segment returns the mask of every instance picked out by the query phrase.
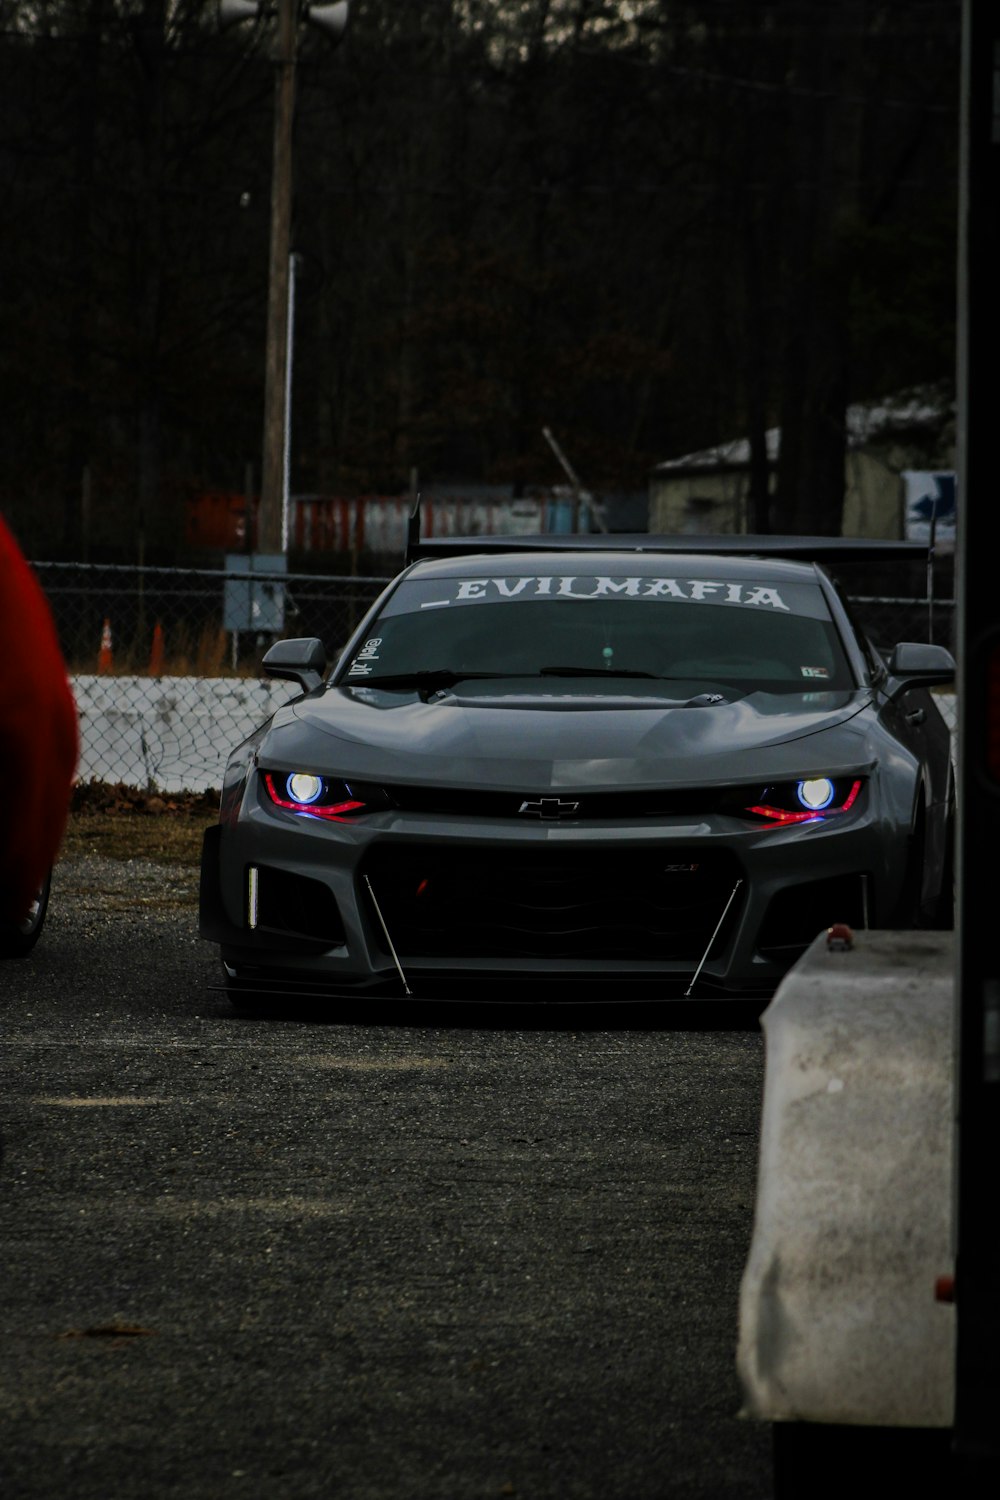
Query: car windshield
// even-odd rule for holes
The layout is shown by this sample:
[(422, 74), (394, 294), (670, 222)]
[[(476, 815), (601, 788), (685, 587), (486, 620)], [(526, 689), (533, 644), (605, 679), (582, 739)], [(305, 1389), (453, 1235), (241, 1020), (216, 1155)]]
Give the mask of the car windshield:
[(853, 685), (850, 668), (820, 588), (800, 582), (776, 588), (749, 580), (712, 582), (701, 579), (574, 577), (407, 580), (394, 592), (368, 636), (350, 660), (338, 681), (446, 686), (465, 677), (544, 678), (550, 687), (559, 676), (612, 680), (636, 677), (693, 684), (693, 690), (714, 685), (782, 692), (847, 689)]

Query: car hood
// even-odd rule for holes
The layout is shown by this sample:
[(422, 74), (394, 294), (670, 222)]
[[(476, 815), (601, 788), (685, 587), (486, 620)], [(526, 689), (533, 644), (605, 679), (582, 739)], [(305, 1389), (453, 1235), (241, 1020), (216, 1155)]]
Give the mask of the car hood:
[(297, 700), (278, 712), (261, 748), (261, 763), (304, 768), (342, 776), (430, 785), (474, 785), (501, 789), (722, 783), (770, 776), (858, 770), (871, 759), (866, 732), (870, 692), (753, 693), (737, 700), (693, 707), (636, 691), (593, 696), (561, 685), (542, 691), (479, 683), (423, 699), (415, 693), (365, 687), (326, 687)]

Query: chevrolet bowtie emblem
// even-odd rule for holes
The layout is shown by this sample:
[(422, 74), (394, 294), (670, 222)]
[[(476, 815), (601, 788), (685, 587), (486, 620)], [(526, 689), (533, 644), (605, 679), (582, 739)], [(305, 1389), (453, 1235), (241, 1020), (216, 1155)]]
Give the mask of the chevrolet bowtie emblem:
[(536, 800), (527, 800), (522, 802), (518, 810), (520, 814), (532, 815), (545, 819), (556, 819), (570, 817), (577, 813), (580, 805), (578, 801), (563, 800), (557, 797), (543, 797)]

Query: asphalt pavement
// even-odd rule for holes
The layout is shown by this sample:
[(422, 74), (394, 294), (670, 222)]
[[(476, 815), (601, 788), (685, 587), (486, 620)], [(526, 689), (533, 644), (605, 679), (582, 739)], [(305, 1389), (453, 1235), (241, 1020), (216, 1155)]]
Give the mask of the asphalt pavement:
[(0, 1223), (0, 1495), (6, 1500), (333, 1498), (340, 1500), (656, 1500), (661, 1497), (756, 1500), (771, 1493), (767, 1430), (741, 1419), (734, 1363), (738, 1285), (750, 1236), (763, 1056), (756, 1024), (713, 1009), (511, 1011), (432, 1007), (341, 1015), (241, 1017), (214, 991), (216, 956), (196, 935), (195, 870), (87, 857), (58, 866), (48, 926), (31, 960), (0, 965)]

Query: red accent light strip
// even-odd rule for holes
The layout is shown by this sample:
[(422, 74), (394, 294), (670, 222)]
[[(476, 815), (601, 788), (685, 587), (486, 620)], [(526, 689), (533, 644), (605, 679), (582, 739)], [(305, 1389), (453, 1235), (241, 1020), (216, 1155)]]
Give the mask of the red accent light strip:
[(808, 821), (823, 820), (824, 814), (816, 812), (794, 812), (777, 808), (767, 805), (758, 805), (747, 808), (748, 812), (770, 819), (779, 824), (800, 823)]
[(823, 821), (829, 816), (845, 812), (854, 804), (862, 788), (862, 779), (854, 782), (848, 795), (839, 807), (830, 807), (817, 812), (813, 811), (791, 811), (767, 805), (759, 805), (748, 808), (748, 812), (770, 819), (776, 824), (801, 823), (811, 821)]
[(327, 806), (301, 803), (281, 797), (277, 792), (271, 774), (264, 772), (263, 778), (269, 797), (277, 806), (297, 813), (324, 819), (340, 820), (343, 815), (363, 810), (365, 806), (363, 802), (351, 800)]

